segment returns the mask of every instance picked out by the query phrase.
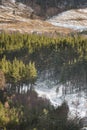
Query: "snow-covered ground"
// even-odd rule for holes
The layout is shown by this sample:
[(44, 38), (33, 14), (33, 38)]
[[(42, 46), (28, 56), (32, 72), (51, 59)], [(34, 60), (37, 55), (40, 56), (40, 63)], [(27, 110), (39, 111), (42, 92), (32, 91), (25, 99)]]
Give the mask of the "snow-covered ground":
[(83, 91), (76, 93), (70, 94), (66, 94), (66, 96), (63, 92), (63, 90), (65, 86), (61, 85), (55, 85), (55, 83), (54, 82), (49, 80), (45, 80), (41, 81), (39, 78), (37, 82), (36, 81), (35, 89), (39, 95), (39, 96), (48, 98), (50, 101), (55, 107), (62, 104), (64, 100), (65, 101), (68, 103), (70, 111), (69, 116), (77, 116), (82, 118), (87, 116), (87, 97), (85, 92)]
[(59, 26), (69, 28), (76, 30), (81, 30), (79, 31), (86, 30), (87, 30), (87, 8), (83, 8), (85, 9), (74, 9), (67, 11), (64, 12), (59, 14), (59, 15), (52, 17), (52, 18), (47, 20), (47, 21), (56, 26)]

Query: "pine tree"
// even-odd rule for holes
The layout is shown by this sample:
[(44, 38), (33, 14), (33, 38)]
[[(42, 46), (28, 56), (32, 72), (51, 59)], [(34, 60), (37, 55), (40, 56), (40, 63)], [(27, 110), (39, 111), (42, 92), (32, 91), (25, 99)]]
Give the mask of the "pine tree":
[(5, 88), (5, 77), (4, 73), (0, 70), (0, 88), (1, 90), (4, 86)]

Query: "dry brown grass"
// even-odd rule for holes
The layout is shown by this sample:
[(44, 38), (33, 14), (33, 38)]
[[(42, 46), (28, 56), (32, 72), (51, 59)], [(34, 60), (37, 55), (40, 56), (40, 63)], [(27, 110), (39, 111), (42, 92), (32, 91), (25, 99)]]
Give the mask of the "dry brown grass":
[[(26, 33), (24, 32), (29, 33), (56, 33), (54, 32), (58, 33), (62, 33), (67, 34), (73, 31), (73, 30), (66, 28), (62, 27), (58, 27), (54, 26), (47, 22), (42, 20), (36, 19), (32, 20), (34, 19), (30, 19), (26, 17), (21, 17), (19, 14), (13, 15), (11, 11), (5, 11), (4, 9), (0, 8), (0, 30), (3, 31), (12, 31), (10, 32), (18, 31), (22, 33)], [(22, 11), (21, 13), (23, 13)]]
[(28, 22), (14, 21), (1, 21), (0, 19), (0, 29), (6, 31), (15, 31), (13, 30), (17, 31), (21, 31), (19, 32), (23, 33), (27, 32), (28, 33), (37, 32), (41, 32), (39, 33), (48, 32), (48, 33), (51, 32), (55, 32), (67, 34), (71, 32), (72, 32), (72, 30), (67, 28), (60, 27), (56, 27), (46, 22), (38, 20), (29, 20)]

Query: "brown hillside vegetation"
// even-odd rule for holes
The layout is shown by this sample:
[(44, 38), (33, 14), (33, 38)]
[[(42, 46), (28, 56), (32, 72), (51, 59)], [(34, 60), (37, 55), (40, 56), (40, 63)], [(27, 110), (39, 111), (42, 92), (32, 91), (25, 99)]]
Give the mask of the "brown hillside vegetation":
[(72, 31), (71, 29), (66, 29), (62, 27), (56, 27), (45, 21), (39, 19), (35, 19), (31, 19), (31, 15), (32, 17), (33, 18), (33, 15), (35, 18), (35, 15), (32, 14), (33, 10), (25, 5), (23, 4), (18, 4), (20, 5), (13, 3), (15, 4), (11, 3), (5, 3), (2, 5), (0, 5), (0, 30), (3, 31), (16, 32), (14, 31), (18, 32), (16, 31), (23, 33), (53, 33), (55, 32), (62, 33), (66, 34)]

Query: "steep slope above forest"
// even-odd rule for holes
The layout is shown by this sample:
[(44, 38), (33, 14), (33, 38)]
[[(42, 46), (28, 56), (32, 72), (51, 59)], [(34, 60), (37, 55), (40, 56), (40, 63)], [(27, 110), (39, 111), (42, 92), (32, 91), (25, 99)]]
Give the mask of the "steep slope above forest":
[[(33, 14), (33, 10), (32, 8), (21, 3), (9, 2), (8, 0), (6, 3), (6, 1), (1, 5), (0, 6), (0, 30), (3, 31), (3, 30), (5, 31), (9, 31), (11, 32), (16, 31), (16, 32), (18, 31), (22, 33), (49, 33), (60, 32), (64, 33), (62, 32), (67, 33), (72, 31), (70, 29), (66, 29), (61, 27), (56, 27), (49, 23), (39, 19), (38, 18), (37, 16)], [(33, 17), (37, 17), (37, 19), (33, 19)]]

